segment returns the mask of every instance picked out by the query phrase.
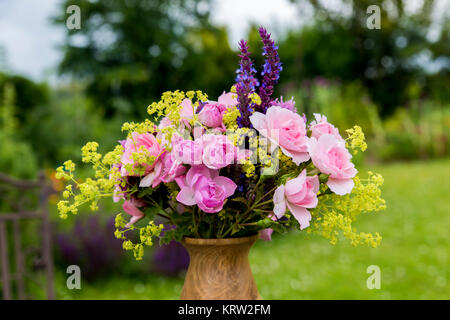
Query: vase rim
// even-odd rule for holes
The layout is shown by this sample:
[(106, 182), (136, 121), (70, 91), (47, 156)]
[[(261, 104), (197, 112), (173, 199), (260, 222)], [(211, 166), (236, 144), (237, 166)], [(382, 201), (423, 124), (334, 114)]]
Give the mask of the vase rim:
[(251, 236), (232, 238), (199, 238), (183, 237), (182, 242), (186, 244), (199, 245), (230, 245), (237, 244), (248, 243), (256, 241), (259, 237), (259, 233)]

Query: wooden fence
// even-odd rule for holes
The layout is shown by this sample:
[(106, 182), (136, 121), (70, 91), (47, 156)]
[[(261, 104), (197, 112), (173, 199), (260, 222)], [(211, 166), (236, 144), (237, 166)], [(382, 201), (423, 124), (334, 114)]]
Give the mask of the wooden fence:
[[(36, 269), (44, 269), (45, 281), (37, 283), (46, 293), (47, 299), (55, 299), (54, 286), (54, 270), (52, 252), (51, 224), (49, 219), (48, 206), (48, 198), (52, 191), (44, 174), (40, 174), (38, 180), (32, 181), (15, 179), (0, 172), (0, 210), (9, 209), (5, 212), (0, 212), (0, 261), (2, 296), (4, 300), (15, 299), (33, 299), (32, 294), (27, 289), (27, 282), (36, 282)], [(35, 231), (40, 240), (34, 244), (23, 244), (23, 226), (33, 220), (39, 221)]]

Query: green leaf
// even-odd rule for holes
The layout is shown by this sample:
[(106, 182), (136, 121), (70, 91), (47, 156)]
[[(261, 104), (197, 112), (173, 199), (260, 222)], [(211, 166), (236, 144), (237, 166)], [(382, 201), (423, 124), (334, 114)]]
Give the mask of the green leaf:
[(139, 192), (138, 193), (138, 198), (143, 198), (143, 197), (151, 195), (153, 193), (154, 189), (149, 187), (145, 187), (147, 188), (140, 188)]
[(238, 197), (230, 199), (232, 201), (241, 202), (247, 205), (247, 199), (243, 197)]
[(242, 230), (242, 226), (238, 225), (234, 225), (232, 229), (231, 234), (232, 235), (240, 231), (241, 228)]
[(154, 217), (157, 214), (161, 212), (161, 209), (157, 207), (150, 207), (145, 209), (145, 214), (150, 217)]

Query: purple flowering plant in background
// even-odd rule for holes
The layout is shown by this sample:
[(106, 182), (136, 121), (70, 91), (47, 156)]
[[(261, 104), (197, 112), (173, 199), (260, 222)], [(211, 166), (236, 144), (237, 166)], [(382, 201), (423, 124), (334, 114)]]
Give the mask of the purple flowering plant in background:
[[(57, 258), (57, 263), (65, 267), (72, 265), (77, 265), (81, 268), (83, 279), (92, 280), (100, 276), (120, 270), (121, 273), (129, 273), (128, 269), (122, 267), (128, 262), (122, 248), (122, 242), (114, 237), (115, 226), (113, 217), (105, 221), (101, 221), (100, 216), (90, 216), (88, 217), (79, 217), (75, 223), (74, 227), (68, 232), (61, 231), (56, 233), (55, 238)], [(171, 243), (162, 245), (155, 248), (152, 259), (148, 260), (149, 264), (148, 267), (140, 268), (139, 272), (154, 272), (170, 276), (176, 276), (187, 269), (189, 262), (189, 256), (185, 248), (179, 243), (172, 241)]]
[[(169, 276), (178, 276), (181, 272), (186, 271), (189, 265), (189, 255), (185, 247), (180, 243), (172, 239), (168, 244), (163, 244), (155, 248), (153, 255), (152, 264), (152, 271)], [(166, 225), (163, 232), (173, 232), (177, 227), (173, 225)]]
[(155, 251), (153, 255), (153, 265), (152, 270), (159, 273), (169, 276), (178, 276), (181, 272), (186, 271), (189, 265), (189, 255), (187, 251), (183, 245), (176, 241), (172, 240), (169, 244), (155, 247)]
[(68, 232), (60, 232), (55, 235), (56, 241), (57, 261), (62, 265), (77, 265), (81, 268), (83, 275), (86, 279), (92, 279), (104, 273), (111, 272), (115, 270), (124, 257), (121, 241), (114, 237), (114, 218), (111, 218), (104, 222), (97, 216), (86, 217), (78, 218), (73, 228)]

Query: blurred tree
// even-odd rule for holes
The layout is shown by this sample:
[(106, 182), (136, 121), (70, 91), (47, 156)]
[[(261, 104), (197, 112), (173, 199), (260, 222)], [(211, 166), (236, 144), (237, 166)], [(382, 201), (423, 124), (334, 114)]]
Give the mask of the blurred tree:
[[(66, 40), (63, 47), (64, 57), (60, 65), (60, 72), (83, 80), (87, 85), (87, 93), (104, 112), (107, 117), (117, 114), (126, 114), (136, 116), (145, 114), (146, 106), (161, 95), (163, 91), (179, 89), (183, 90), (202, 89), (213, 98), (232, 85), (236, 58), (229, 46), (225, 29), (212, 26), (209, 21), (210, 0), (163, 0), (141, 1), (134, 0), (76, 1), (66, 0), (61, 3), (62, 15), (54, 19), (55, 23), (66, 28)], [(69, 30), (64, 26), (67, 18), (66, 9), (71, 4), (77, 4), (81, 10), (81, 30)]]
[[(124, 120), (117, 117), (103, 122), (101, 113), (92, 101), (85, 96), (83, 86), (76, 82), (51, 88), (45, 83), (37, 83), (22, 76), (0, 73), (0, 136), (2, 148), (0, 169), (8, 172), (8, 168), (12, 168), (11, 164), (2, 165), (1, 163), (12, 163), (17, 166), (16, 162), (20, 163), (25, 167), (31, 162), (44, 166), (54, 167), (55, 164), (69, 158), (77, 160), (80, 156), (80, 144), (90, 139), (94, 139), (102, 144), (106, 148), (113, 147), (121, 136), (120, 125)], [(19, 156), (14, 154), (14, 145), (20, 142), (20, 154), (33, 153), (29, 156)], [(36, 165), (30, 165), (30, 173), (35, 169)]]
[(16, 92), (13, 83), (4, 83), (2, 87), (0, 106), (0, 144), (1, 148), (0, 159), (0, 171), (16, 177), (25, 178), (33, 178), (37, 172), (37, 163), (33, 152), (28, 143), (24, 142), (20, 137), (20, 131), (18, 127), (18, 122), (16, 116), (16, 108), (15, 104), (16, 98)]
[[(345, 81), (360, 79), (367, 88), (374, 102), (381, 108), (380, 112), (384, 116), (392, 113), (397, 106), (404, 104), (408, 101), (411, 86), (418, 85), (419, 94), (430, 93), (432, 83), (434, 78), (449, 80), (450, 57), (448, 22), (448, 15), (444, 15), (440, 26), (436, 24), (434, 13), (436, 1), (426, 0), (415, 3), (421, 7), (411, 10), (408, 1), (387, 0), (383, 1), (363, 0), (359, 1), (341, 0), (332, 4), (326, 1), (314, 0), (290, 0), (312, 10), (313, 23), (299, 32), (292, 32), (280, 46), (280, 55), (285, 64), (285, 73), (282, 82), (298, 84), (304, 77), (324, 76), (330, 78), (339, 78)], [(381, 29), (368, 29), (367, 20), (370, 15), (367, 11), (368, 6), (378, 4), (381, 9)], [(427, 68), (426, 64), (430, 65), (440, 60), (440, 68), (436, 74), (431, 74)], [(440, 27), (442, 32), (436, 32)]]
[(31, 114), (31, 115), (40, 107), (48, 103), (49, 102), (50, 92), (49, 88), (46, 83), (36, 83), (22, 76), (16, 75), (11, 75), (0, 72), (0, 99), (4, 99), (3, 95), (5, 86), (10, 85), (14, 87), (15, 95), (16, 115), (21, 125), (26, 121), (25, 118)]
[[(22, 76), (0, 73), (0, 99), (3, 103), (1, 116), (2, 120), (0, 128), (2, 151), (0, 170), (14, 174), (26, 178), (32, 176), (35, 172), (37, 168), (37, 160), (43, 160), (46, 148), (48, 144), (46, 140), (39, 144), (36, 138), (35, 132), (41, 132), (43, 123), (38, 120), (38, 115), (48, 110), (50, 98), (50, 89), (46, 83), (36, 83)], [(16, 160), (21, 158), (21, 162)]]

